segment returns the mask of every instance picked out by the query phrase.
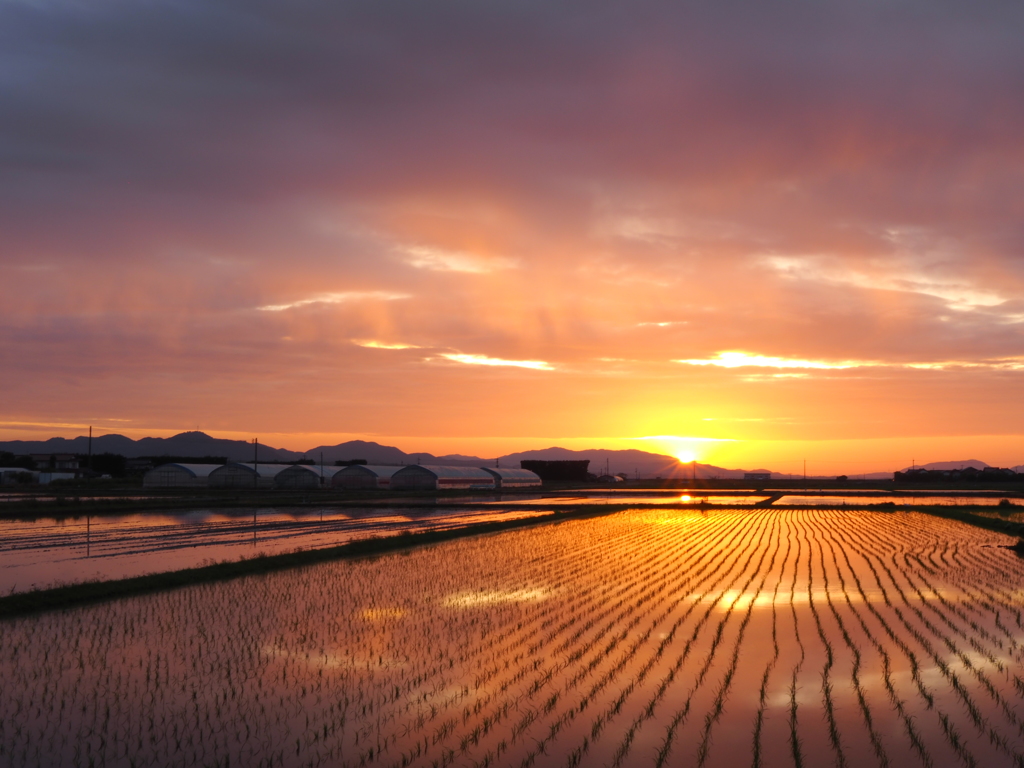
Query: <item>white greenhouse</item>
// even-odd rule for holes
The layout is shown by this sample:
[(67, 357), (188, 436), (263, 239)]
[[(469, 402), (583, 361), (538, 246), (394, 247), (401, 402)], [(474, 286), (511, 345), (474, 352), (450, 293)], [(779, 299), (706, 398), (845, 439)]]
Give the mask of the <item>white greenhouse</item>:
[(276, 464), (229, 463), (214, 470), (209, 476), (208, 485), (212, 488), (266, 488), (273, 487), (275, 478), (280, 472), (290, 469), (294, 465)]
[(348, 489), (389, 489), (393, 475), (405, 467), (399, 466), (365, 465), (351, 465), (340, 469), (334, 467), (335, 472), (331, 481), (333, 486)]
[(435, 490), (458, 489), (492, 489), (496, 487), (495, 476), (482, 469), (473, 467), (433, 466), (408, 465), (393, 474), (390, 486), (391, 490)]
[(277, 474), (274, 478), (274, 487), (284, 489), (314, 489), (323, 487), (329, 483), (335, 467), (323, 467), (312, 465), (293, 465)]
[(542, 480), (538, 475), (531, 471), (523, 469), (509, 468), (486, 468), (485, 466), (484, 470), (494, 476), (497, 487), (502, 488), (534, 487), (542, 485)]
[(224, 465), (216, 464), (190, 464), (168, 463), (159, 466), (146, 472), (143, 478), (143, 487), (153, 488), (207, 487), (211, 473)]

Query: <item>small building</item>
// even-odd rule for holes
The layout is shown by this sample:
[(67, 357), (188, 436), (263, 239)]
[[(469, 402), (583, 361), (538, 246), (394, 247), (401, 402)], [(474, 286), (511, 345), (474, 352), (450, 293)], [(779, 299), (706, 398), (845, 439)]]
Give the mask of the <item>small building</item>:
[(534, 472), (545, 482), (585, 482), (592, 478), (588, 472), (589, 460), (522, 460), (520, 464), (522, 468)]
[(483, 467), (482, 469), (492, 475), (495, 479), (496, 487), (501, 488), (533, 487), (542, 485), (541, 477), (533, 472), (525, 469), (505, 468), (496, 467), (492, 468)]
[(274, 476), (274, 487), (285, 489), (316, 489), (330, 483), (330, 478), (336, 468), (332, 467), (321, 468), (320, 466), (304, 464), (297, 464), (281, 471)]
[(0, 467), (0, 485), (4, 485), (34, 483), (38, 482), (40, 472), (19, 467)]
[(76, 470), (80, 467), (76, 454), (31, 454), (30, 457), (40, 471), (56, 471)]
[(357, 464), (353, 464), (341, 468), (333, 467), (335, 471), (331, 479), (331, 483), (335, 488), (356, 489), (389, 489), (393, 475), (405, 467), (401, 466), (392, 466)]
[(47, 485), (54, 481), (73, 480), (77, 478), (77, 472), (70, 472), (42, 471), (38, 473), (37, 482), (42, 485)]
[(146, 472), (143, 478), (143, 487), (158, 488), (205, 487), (209, 484), (209, 479), (212, 472), (223, 466), (216, 464), (192, 464), (171, 463), (161, 465)]
[(276, 476), (281, 472), (295, 465), (277, 464), (228, 463), (212, 471), (209, 476), (208, 484), (210, 488), (268, 488), (273, 487)]
[(771, 472), (748, 472), (744, 474), (744, 480), (757, 481), (764, 481), (771, 480)]
[(459, 489), (494, 489), (496, 485), (495, 476), (482, 469), (473, 467), (407, 465), (401, 468), (392, 475), (390, 486), (391, 490), (436, 490)]

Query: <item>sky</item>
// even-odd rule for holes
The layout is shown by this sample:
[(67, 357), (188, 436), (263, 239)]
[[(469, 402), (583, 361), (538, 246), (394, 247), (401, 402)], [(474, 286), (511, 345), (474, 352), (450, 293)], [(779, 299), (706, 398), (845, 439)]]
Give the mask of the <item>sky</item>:
[(0, 0), (0, 439), (32, 439), (85, 432), (164, 436), (191, 429), (294, 449), (360, 438), (420, 451), (490, 455), (551, 446), (655, 449), (725, 466), (852, 473), (974, 457), (1003, 467), (1024, 462), (1024, 89), (1024, 7), (1017, 3), (878, 0), (747, 2), (394, 1)]

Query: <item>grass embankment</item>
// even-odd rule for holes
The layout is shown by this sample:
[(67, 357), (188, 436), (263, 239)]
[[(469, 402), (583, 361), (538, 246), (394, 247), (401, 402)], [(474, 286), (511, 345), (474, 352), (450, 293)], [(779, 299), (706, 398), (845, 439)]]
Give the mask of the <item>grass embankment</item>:
[(603, 516), (629, 509), (630, 504), (579, 507), (534, 517), (474, 524), (446, 530), (403, 533), (391, 536), (362, 539), (331, 547), (262, 556), (173, 571), (115, 580), (85, 582), (0, 597), (0, 618), (6, 618), (143, 594), (197, 584), (214, 582), (336, 560), (375, 556), (457, 539), (570, 520)]

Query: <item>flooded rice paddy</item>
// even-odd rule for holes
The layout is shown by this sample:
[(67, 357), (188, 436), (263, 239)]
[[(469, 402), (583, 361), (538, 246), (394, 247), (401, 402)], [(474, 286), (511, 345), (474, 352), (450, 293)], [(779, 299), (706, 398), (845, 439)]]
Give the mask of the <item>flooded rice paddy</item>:
[(89, 580), (114, 579), (195, 567), (210, 563), (333, 546), (364, 537), (392, 535), (404, 531), (442, 530), (469, 524), (544, 514), (561, 508), (611, 504), (661, 505), (679, 507), (743, 507), (771, 501), (774, 506), (868, 506), (880, 504), (989, 507), (993, 514), (1024, 509), (1023, 500), (1014, 498), (1012, 507), (998, 507), (1000, 498), (971, 496), (845, 495), (803, 493), (777, 494), (660, 491), (624, 493), (605, 489), (599, 492), (418, 500), (404, 500), (393, 506), (272, 508), (116, 514), (0, 519), (0, 595)]
[(5, 621), (0, 626), (0, 765), (489, 766), (1010, 766), (1024, 763), (1024, 616), (1024, 563), (1004, 547), (1009, 537), (916, 513), (815, 509), (638, 510), (449, 542), (373, 559), (340, 561)]
[(548, 510), (495, 510), (478, 506), (474, 508), (306, 508), (243, 509), (226, 511), (197, 510), (181, 513), (150, 513), (0, 521), (0, 595), (80, 581), (113, 579), (194, 567), (209, 563), (333, 546), (361, 538), (391, 535), (404, 531), (442, 530), (470, 524), (542, 514)]

